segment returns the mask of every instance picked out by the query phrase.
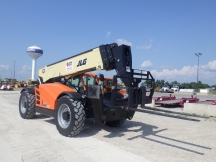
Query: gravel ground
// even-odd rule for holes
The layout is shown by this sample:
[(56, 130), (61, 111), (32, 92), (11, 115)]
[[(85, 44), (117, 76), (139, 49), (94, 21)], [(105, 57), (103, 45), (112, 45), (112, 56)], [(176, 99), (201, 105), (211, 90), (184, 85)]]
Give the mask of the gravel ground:
[[(145, 110), (145, 113), (137, 112), (131, 121), (126, 121), (124, 125), (120, 128), (110, 128), (100, 124), (96, 124), (90, 119), (86, 120), (84, 130), (78, 136), (70, 138), (59, 134), (54, 123), (54, 119), (39, 114), (33, 119), (25, 120), (20, 117), (18, 109), (19, 91), (9, 91), (11, 92), (0, 91), (0, 101), (1, 105), (0, 122), (0, 161), (5, 162), (44, 162), (57, 161), (55, 162), (80, 161), (96, 162), (111, 161), (136, 161), (169, 162), (201, 161), (211, 162), (216, 161), (216, 118), (198, 118), (180, 115), (175, 116), (171, 113), (162, 113), (155, 111)], [(169, 108), (172, 110), (181, 109), (180, 108)]]

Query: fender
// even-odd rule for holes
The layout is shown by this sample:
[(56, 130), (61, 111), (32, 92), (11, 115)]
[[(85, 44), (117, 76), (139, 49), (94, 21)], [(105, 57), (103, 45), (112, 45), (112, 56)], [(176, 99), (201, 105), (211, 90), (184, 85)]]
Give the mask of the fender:
[[(38, 106), (35, 107), (36, 111), (37, 112), (51, 117), (54, 117), (55, 109), (54, 110), (40, 107)], [(81, 95), (79, 93), (75, 92), (69, 92), (65, 91), (61, 93), (57, 98), (58, 99), (63, 96), (66, 95), (67, 95), (72, 98), (75, 99), (81, 99)]]
[(72, 98), (78, 100), (76, 99), (81, 99), (81, 95), (77, 92), (69, 92), (65, 91), (61, 93), (60, 93), (58, 97), (56, 98), (58, 99), (63, 96), (66, 95), (67, 95)]
[(25, 91), (29, 93), (34, 95), (35, 93), (34, 87), (25, 87), (21, 90), (20, 94), (21, 93)]

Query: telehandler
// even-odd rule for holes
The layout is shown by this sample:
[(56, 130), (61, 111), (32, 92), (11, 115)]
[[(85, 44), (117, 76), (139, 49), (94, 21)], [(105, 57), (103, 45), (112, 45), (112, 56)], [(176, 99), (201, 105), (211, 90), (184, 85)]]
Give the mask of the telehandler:
[[(132, 69), (132, 58), (130, 46), (124, 45), (119, 46), (115, 43), (111, 44), (101, 45), (100, 46), (70, 57), (46, 66), (38, 71), (38, 79), (34, 87), (26, 87), (22, 89), (19, 101), (19, 111), (22, 118), (27, 119), (33, 118), (36, 112), (49, 116), (54, 117), (57, 129), (59, 133), (65, 136), (75, 136), (83, 129), (85, 118), (93, 118), (96, 123), (102, 123), (108, 126), (115, 127), (122, 125), (126, 119), (131, 120), (139, 104), (141, 108), (147, 103), (151, 103), (154, 90), (154, 79), (149, 71), (139, 70)], [(103, 92), (103, 86), (99, 84), (95, 84), (95, 79), (84, 75), (87, 72), (98, 70), (105, 70), (107, 71), (115, 69), (116, 73), (113, 77), (112, 89), (108, 92)], [(145, 87), (139, 87), (139, 83), (144, 80), (150, 80), (152, 88), (148, 96), (146, 96), (146, 91)], [(122, 88), (126, 89), (128, 94), (127, 98), (118, 97), (120, 96), (118, 92)], [(124, 83), (125, 87), (118, 87), (117, 84), (118, 79), (119, 80)], [(102, 83), (104, 79), (103, 74), (99, 75), (99, 79)]]

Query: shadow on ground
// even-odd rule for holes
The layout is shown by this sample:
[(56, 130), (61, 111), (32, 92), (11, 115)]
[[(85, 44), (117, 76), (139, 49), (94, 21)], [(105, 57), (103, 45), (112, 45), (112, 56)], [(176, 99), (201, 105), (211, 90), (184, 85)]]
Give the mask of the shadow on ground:
[[(133, 140), (140, 138), (153, 142), (175, 148), (201, 155), (205, 154), (194, 150), (184, 147), (178, 145), (185, 144), (189, 146), (187, 147), (193, 146), (199, 148), (210, 150), (211, 150), (211, 148), (196, 144), (181, 140), (160, 135), (160, 132), (165, 131), (170, 131), (167, 129), (161, 129), (156, 126), (147, 124), (141, 122), (133, 121), (128, 121), (128, 120), (120, 127), (109, 127), (103, 124), (95, 124), (93, 119), (86, 119), (84, 128), (83, 129), (77, 136), (71, 138), (83, 138), (93, 136), (97, 134), (101, 131), (105, 131), (107, 135), (103, 135), (104, 138), (110, 138), (110, 139), (118, 137), (123, 137), (127, 134), (131, 132), (136, 135), (132, 137), (125, 139), (130, 141)], [(37, 120), (38, 119), (44, 119), (44, 121), (49, 123), (55, 126), (55, 122), (54, 118), (47, 117), (44, 115), (38, 115), (33, 119)], [(163, 142), (159, 140), (152, 139), (152, 137), (156, 137), (160, 139), (165, 139), (171, 142), (172, 141), (178, 143), (180, 144), (171, 144), (168, 142)]]
[(150, 138), (154, 136), (163, 139), (165, 139), (171, 142), (171, 141), (179, 143), (179, 145), (184, 144), (189, 145), (187, 146), (192, 146), (204, 149), (211, 150), (211, 148), (192, 143), (177, 139), (159, 135), (160, 132), (164, 131), (168, 131), (168, 129), (160, 129), (156, 126), (134, 121), (126, 121), (120, 128), (116, 128), (108, 127), (104, 125), (100, 124), (94, 124), (93, 121), (87, 121), (85, 127), (83, 130), (76, 138), (80, 138), (90, 136), (92, 136), (98, 133), (99, 131), (104, 130), (109, 133), (107, 134), (109, 135), (104, 135), (103, 137), (112, 139), (110, 138), (122, 137), (131, 132), (133, 132), (133, 134), (137, 132), (138, 135), (132, 136), (134, 137), (127, 138), (127, 140), (134, 140), (138, 138), (142, 138), (149, 141), (168, 146), (173, 147), (179, 149), (197, 154), (203, 155), (205, 153), (200, 152), (190, 149), (180, 146), (160, 141), (161, 140), (157, 140)]
[[(164, 108), (168, 108), (179, 109), (180, 107), (179, 105), (166, 105), (162, 104), (164, 105), (157, 105), (157, 107)], [(183, 108), (182, 106), (181, 109), (183, 109)]]

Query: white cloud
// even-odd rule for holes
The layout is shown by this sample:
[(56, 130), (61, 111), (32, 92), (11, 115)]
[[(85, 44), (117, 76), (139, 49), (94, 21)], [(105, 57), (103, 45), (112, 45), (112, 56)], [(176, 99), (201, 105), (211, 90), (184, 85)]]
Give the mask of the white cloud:
[[(180, 82), (190, 82), (195, 81), (196, 83), (197, 75), (197, 65), (193, 65), (195, 66), (185, 66), (180, 69), (167, 69), (167, 68), (160, 70), (151, 70), (151, 72), (154, 78), (157, 79), (173, 80), (177, 80)], [(198, 79), (202, 81), (203, 80), (210, 82), (215, 82), (214, 78), (216, 78), (216, 60), (212, 61), (211, 61), (206, 65), (200, 66), (199, 69), (199, 77)]]
[(145, 42), (145, 44), (143, 45), (137, 46), (136, 49), (147, 50), (151, 49), (153, 44), (153, 40), (152, 38), (149, 42)]
[(31, 70), (31, 67), (26, 65), (25, 64), (22, 68), (22, 70)]
[(109, 37), (111, 33), (109, 30), (106, 35), (106, 37)]
[(115, 42), (119, 45), (126, 44), (124, 45), (132, 46), (132, 43), (122, 38), (121, 39), (117, 39)]
[(19, 73), (17, 74), (26, 74), (27, 72), (28, 71), (21, 70), (17, 72)]
[(160, 78), (173, 78), (181, 76), (195, 76), (197, 73), (197, 66), (184, 66), (183, 68), (178, 70), (179, 69), (171, 69), (173, 70), (167, 69), (162, 69), (162, 71), (152, 70), (151, 72), (155, 77)]
[(144, 61), (141, 66), (142, 67), (151, 67), (153, 65), (151, 61)]
[(8, 70), (9, 66), (10, 65), (0, 65), (0, 69), (7, 70)]
[(208, 70), (214, 70), (212, 71), (216, 70), (216, 60), (212, 61), (211, 61), (206, 65), (202, 66), (202, 67), (207, 69)]
[(23, 65), (21, 70), (17, 72), (20, 74), (25, 74), (30, 72), (31, 68), (30, 66), (24, 65)]

